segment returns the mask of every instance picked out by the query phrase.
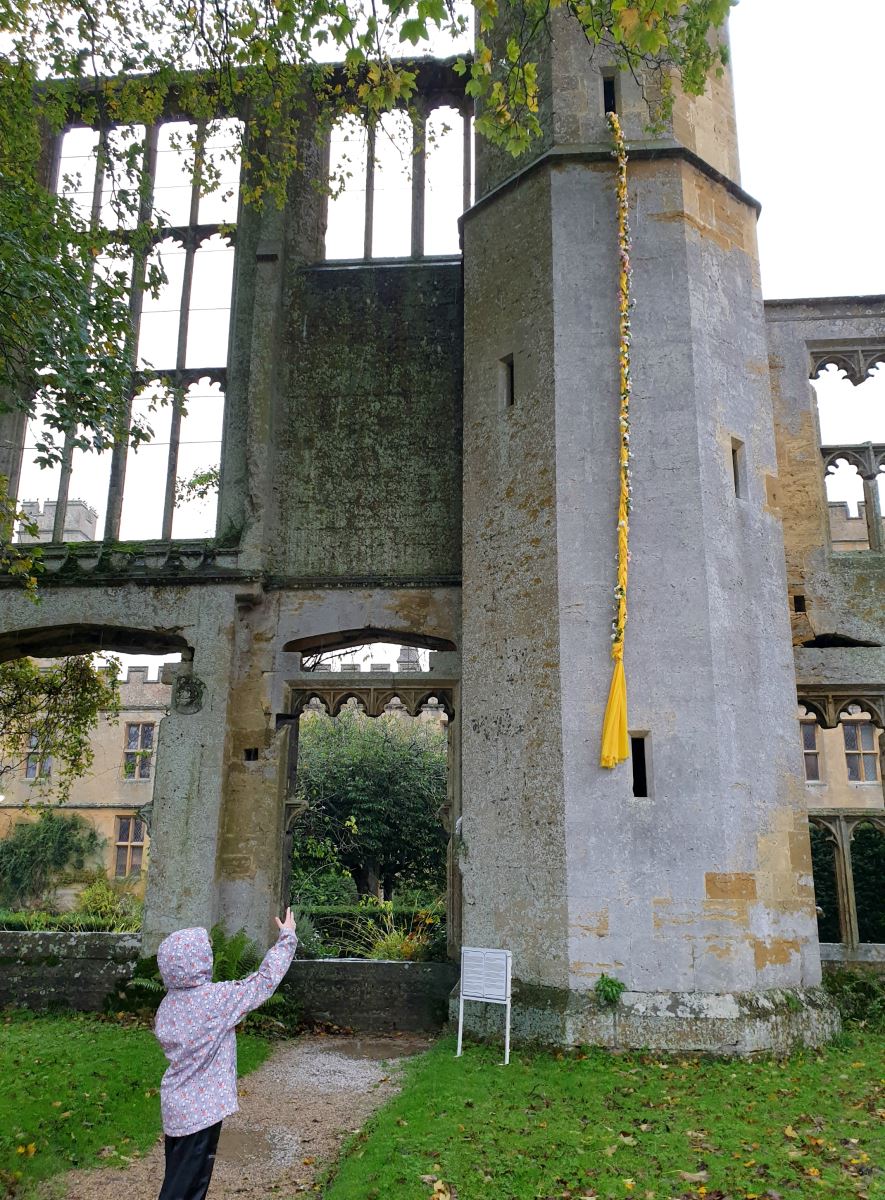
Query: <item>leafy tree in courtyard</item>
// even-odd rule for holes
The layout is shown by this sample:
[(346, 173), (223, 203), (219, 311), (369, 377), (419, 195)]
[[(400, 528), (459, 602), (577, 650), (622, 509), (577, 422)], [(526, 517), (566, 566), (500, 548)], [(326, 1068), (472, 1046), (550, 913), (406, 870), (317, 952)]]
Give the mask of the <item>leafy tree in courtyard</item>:
[(431, 726), (390, 716), (371, 719), (352, 709), (345, 709), (337, 719), (312, 717), (302, 720), (299, 741), (298, 778), (299, 797), (306, 806), (294, 829), (294, 851), (296, 867), (322, 850), (326, 863), (337, 862), (352, 875), (359, 893), (390, 896), (396, 880), (437, 885), (442, 883), (447, 838), (441, 822), (441, 810), (446, 798), (447, 755), (445, 734)]
[(106, 665), (95, 664), (91, 656), (83, 655), (54, 660), (47, 668), (41, 668), (33, 659), (23, 658), (0, 665), (0, 782), (4, 775), (23, 772), (33, 779), (36, 797), (44, 800), (50, 796), (60, 802), (67, 800), (74, 781), (88, 770), (94, 759), (91, 736), (101, 716), (114, 721), (119, 711), (118, 662), (112, 658)]

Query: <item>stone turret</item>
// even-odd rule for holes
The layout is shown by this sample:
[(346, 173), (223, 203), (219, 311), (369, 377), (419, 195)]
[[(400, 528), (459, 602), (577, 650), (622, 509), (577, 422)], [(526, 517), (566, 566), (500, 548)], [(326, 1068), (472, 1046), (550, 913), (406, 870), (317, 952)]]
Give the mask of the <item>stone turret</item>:
[[(699, 100), (679, 98), (666, 135), (650, 138), (641, 86), (625, 73), (607, 83), (604, 54), (591, 55), (571, 20), (558, 12), (539, 72), (550, 84), (544, 139), (529, 163), (509, 164), (496, 152), (479, 154), (478, 201), (464, 221), (465, 312), (463, 654), (463, 823), (463, 942), (513, 949), (518, 1032), (557, 1041), (749, 1051), (823, 1036), (833, 1020), (814, 986), (820, 978), (808, 836), (804, 816), (781, 525), (772, 500), (776, 462), (755, 229), (757, 206), (739, 187), (733, 102), (727, 76)], [(633, 505), (626, 666), (633, 759), (610, 771), (599, 766), (600, 734), (609, 681), (616, 543), (618, 407), (614, 164), (602, 101), (614, 91), (630, 148), (629, 186), (633, 247)], [(616, 1022), (595, 1003), (593, 987), (604, 973), (627, 988)]]
[[(74, 499), (67, 502), (65, 514), (64, 531), (62, 540), (66, 542), (76, 542), (91, 541), (95, 539), (98, 516), (97, 512), (83, 500)], [(26, 544), (52, 542), (57, 502), (46, 500), (41, 508), (40, 502), (35, 500), (27, 500), (22, 502), (21, 508), (28, 519), (36, 524), (39, 531), (36, 538), (22, 531), (19, 535), (19, 541)]]

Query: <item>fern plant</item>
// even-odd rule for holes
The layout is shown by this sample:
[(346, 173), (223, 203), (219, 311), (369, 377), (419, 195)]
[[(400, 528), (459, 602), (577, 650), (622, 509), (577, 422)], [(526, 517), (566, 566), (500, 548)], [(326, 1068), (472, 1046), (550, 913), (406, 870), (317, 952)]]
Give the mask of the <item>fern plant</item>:
[(626, 985), (620, 980), (610, 977), (603, 973), (597, 980), (594, 986), (594, 993), (601, 1004), (612, 1007), (618, 1003), (621, 995), (626, 989)]

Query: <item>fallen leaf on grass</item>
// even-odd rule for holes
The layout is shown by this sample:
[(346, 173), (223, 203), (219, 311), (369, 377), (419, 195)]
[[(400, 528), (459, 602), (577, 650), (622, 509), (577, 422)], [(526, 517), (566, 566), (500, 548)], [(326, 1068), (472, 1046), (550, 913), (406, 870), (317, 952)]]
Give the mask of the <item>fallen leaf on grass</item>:
[(792, 1125), (788, 1125), (783, 1130), (784, 1134), (787, 1138), (794, 1139), (799, 1136), (795, 1130)]

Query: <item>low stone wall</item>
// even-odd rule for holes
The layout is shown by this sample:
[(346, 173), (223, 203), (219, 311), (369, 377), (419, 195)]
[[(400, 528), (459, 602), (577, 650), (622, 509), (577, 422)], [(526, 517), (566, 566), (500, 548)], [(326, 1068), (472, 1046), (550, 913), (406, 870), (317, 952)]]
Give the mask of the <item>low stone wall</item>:
[(316, 960), (296, 960), (281, 986), (299, 1005), (305, 1020), (329, 1023), (363, 1032), (431, 1031), (439, 1029), (447, 1020), (449, 996), (458, 976), (458, 967), (451, 963), (418, 963), (345, 959), (320, 959)]
[(825, 971), (833, 971), (841, 969), (864, 971), (881, 974), (885, 974), (885, 944), (866, 943), (852, 948), (840, 943), (821, 943), (820, 947), (822, 966)]
[(102, 1010), (107, 997), (119, 983), (129, 978), (140, 953), (140, 934), (47, 931), (39, 932), (0, 932), (0, 1004), (31, 1008), (66, 1007), (86, 1011)]
[[(427, 1031), (439, 1029), (447, 1019), (449, 995), (457, 979), (457, 967), (450, 963), (415, 963), (330, 959), (322, 960), (295, 960), (282, 986), (296, 1000), (306, 1021), (326, 1022), (364, 1032)], [(108, 995), (131, 975), (140, 953), (140, 936), (135, 934), (47, 931), (0, 931), (0, 1004), (39, 1009), (63, 1007), (87, 1011), (103, 1010)]]

